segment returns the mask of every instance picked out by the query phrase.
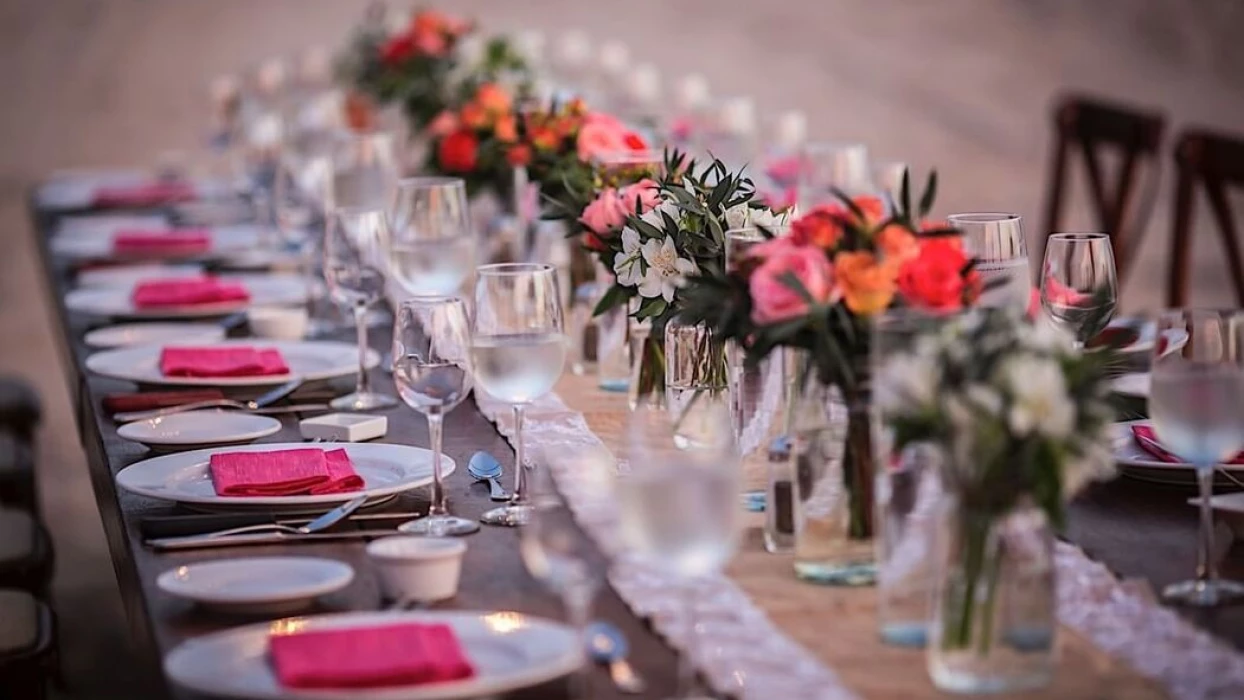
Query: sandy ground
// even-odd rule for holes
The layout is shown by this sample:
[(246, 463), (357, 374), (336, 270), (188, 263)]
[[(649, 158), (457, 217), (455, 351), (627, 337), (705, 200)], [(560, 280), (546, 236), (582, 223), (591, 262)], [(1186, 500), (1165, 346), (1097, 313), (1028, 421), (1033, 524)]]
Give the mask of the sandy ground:
[[(1218, 0), (1132, 0), (1093, 4), (1067, 0), (955, 0), (925, 4), (896, 0), (772, 0), (762, 3), (739, 0), (634, 0), (624, 3), (560, 0), (456, 0), (442, 5), (498, 28), (585, 29), (595, 38), (619, 38), (674, 77), (692, 69), (706, 74), (719, 94), (752, 94), (767, 112), (796, 107), (808, 112), (812, 137), (866, 141), (878, 158), (904, 160), (921, 169), (936, 165), (943, 175), (941, 211), (1010, 209), (1026, 216), (1030, 238), (1036, 235), (1046, 167), (1050, 98), (1062, 89), (1080, 89), (1167, 110), (1175, 130), (1189, 123), (1244, 130), (1244, 51), (1229, 40), (1244, 27), (1244, 6)], [(43, 491), (61, 561), (56, 589), (71, 696), (134, 698), (125, 678), (128, 637), (92, 496), (84, 479), (67, 480), (84, 468), (65, 388), (53, 349), (47, 302), (40, 295), (24, 209), (25, 188), (53, 169), (75, 166), (148, 164), (170, 149), (195, 150), (203, 140), (206, 83), (213, 77), (316, 44), (336, 45), (361, 14), (364, 3), (344, 0), (5, 0), (0, 3), (0, 93), (5, 96), (0, 122), (0, 371), (28, 375), (45, 397), (49, 412), (40, 440)], [(1169, 234), (1170, 177), (1166, 176), (1137, 268), (1125, 290), (1124, 306), (1131, 311), (1158, 307)], [(1215, 241), (1204, 235), (1195, 255), (1194, 302), (1232, 303)], [(1092, 226), (1079, 201), (1067, 228)]]

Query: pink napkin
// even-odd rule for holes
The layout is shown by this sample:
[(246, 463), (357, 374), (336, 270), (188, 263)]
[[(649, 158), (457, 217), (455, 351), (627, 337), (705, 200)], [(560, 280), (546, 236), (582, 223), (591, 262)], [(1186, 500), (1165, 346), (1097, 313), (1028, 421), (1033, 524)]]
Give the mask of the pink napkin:
[[(1153, 456), (1164, 462), (1173, 463), (1183, 463), (1187, 461), (1169, 452), (1160, 444), (1152, 427), (1148, 425), (1139, 424), (1132, 426), (1133, 436), (1139, 446)], [(1230, 464), (1244, 464), (1244, 452), (1231, 459)]]
[(293, 688), (368, 688), (424, 684), (465, 679), (475, 675), (474, 669), (462, 650), (454, 632), (448, 625), (405, 623), (370, 627), (321, 630), (269, 635), (269, 648), (278, 679), (283, 686)]
[(194, 187), (185, 182), (172, 181), (170, 182), (155, 182), (124, 186), (106, 186), (97, 188), (94, 192), (92, 205), (96, 207), (149, 207), (195, 199)]
[(146, 308), (175, 307), (249, 301), (250, 296), (245, 286), (239, 283), (227, 282), (211, 277), (198, 277), (194, 278), (159, 278), (142, 281), (135, 287), (131, 298), (137, 308)]
[(364, 481), (354, 470), (352, 463), (344, 449), (325, 451), (315, 447), (264, 452), (234, 452), (213, 454), (210, 458), (209, 467), (216, 493), (221, 496), (243, 497), (248, 496), (272, 496), (315, 495), (356, 491), (364, 487)]
[(204, 229), (154, 230), (134, 230), (120, 230), (112, 236), (112, 251), (114, 255), (131, 257), (144, 256), (184, 256), (200, 254), (209, 251), (211, 244), (210, 232)]
[(170, 346), (162, 349), (160, 359), (161, 373), (167, 377), (250, 377), (288, 374), (290, 370), (278, 349), (258, 349), (248, 346), (183, 347)]

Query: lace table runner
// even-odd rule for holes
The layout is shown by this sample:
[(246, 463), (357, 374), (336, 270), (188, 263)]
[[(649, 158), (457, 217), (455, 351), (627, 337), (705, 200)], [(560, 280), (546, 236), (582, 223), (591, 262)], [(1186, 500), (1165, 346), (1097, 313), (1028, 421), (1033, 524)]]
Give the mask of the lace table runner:
[[(680, 654), (696, 636), (694, 663), (717, 692), (749, 698), (939, 697), (925, 674), (923, 652), (885, 645), (877, 638), (874, 588), (836, 588), (807, 585), (794, 578), (789, 557), (765, 553), (754, 526), (725, 574), (696, 581), (692, 597), (679, 580), (620, 554), (616, 507), (605, 484), (609, 470), (625, 467), (626, 397), (597, 390), (591, 379), (566, 375), (553, 394), (528, 408), (524, 431), (529, 461), (551, 470), (580, 523), (607, 555), (620, 557), (609, 575), (612, 585), (636, 614), (646, 618)], [(1244, 696), (1244, 657), (1116, 578), (1074, 546), (1059, 543), (1057, 553), (1061, 660), (1053, 686), (1030, 696), (1223, 698)], [(476, 403), (504, 436), (513, 439), (510, 407), (477, 394)], [(697, 624), (694, 632), (687, 629), (685, 609), (694, 600)], [(748, 488), (763, 485), (762, 474), (745, 474)]]

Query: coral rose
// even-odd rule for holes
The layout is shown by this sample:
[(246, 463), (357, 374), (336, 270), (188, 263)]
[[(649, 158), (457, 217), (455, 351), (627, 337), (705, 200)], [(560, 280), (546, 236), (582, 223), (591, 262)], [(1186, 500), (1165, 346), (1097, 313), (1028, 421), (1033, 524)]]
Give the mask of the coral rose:
[(645, 213), (653, 209), (660, 203), (659, 186), (657, 182), (650, 178), (644, 178), (635, 183), (621, 189), (620, 194), (623, 206), (627, 215), (635, 214), (638, 202), (639, 213)]
[(463, 106), (459, 114), (459, 119), (464, 126), (470, 129), (481, 129), (487, 125), (489, 121), (487, 112), (482, 106), (475, 102), (470, 102)]
[(615, 188), (605, 188), (598, 197), (585, 207), (579, 221), (594, 233), (602, 233), (621, 227), (625, 221), (626, 213), (622, 200)]
[(478, 142), (476, 138), (471, 132), (464, 130), (459, 130), (443, 138), (440, 142), (437, 153), (440, 165), (448, 172), (469, 172), (475, 168), (478, 154)]
[(427, 131), (432, 135), (438, 137), (444, 137), (455, 131), (459, 128), (459, 124), (458, 117), (453, 113), (447, 110), (443, 110), (428, 124)]
[(843, 211), (840, 207), (830, 205), (817, 207), (792, 223), (790, 235), (795, 242), (801, 245), (813, 245), (828, 250), (836, 246), (842, 235), (843, 231), (842, 223)]
[(895, 266), (878, 260), (873, 253), (864, 251), (839, 253), (834, 260), (834, 266), (845, 302), (849, 310), (858, 315), (870, 315), (878, 313), (889, 307), (895, 293)]
[(512, 143), (518, 140), (518, 134), (516, 120), (511, 114), (498, 119), (494, 127), (494, 132), (498, 140), (504, 143)]
[(508, 164), (516, 167), (528, 165), (531, 161), (532, 157), (532, 151), (530, 146), (526, 144), (514, 144), (506, 153), (506, 160)]
[(902, 226), (895, 224), (891, 224), (876, 234), (876, 243), (887, 262), (892, 262), (899, 266), (918, 256), (920, 251), (919, 242), (915, 235)]
[(835, 299), (835, 271), (821, 250), (810, 246), (796, 246), (785, 242), (778, 245), (776, 240), (756, 247), (770, 246), (763, 254), (762, 261), (749, 277), (749, 288), (753, 306), (751, 319), (760, 324), (768, 324), (800, 317), (809, 313), (811, 307), (805, 295), (789, 286), (785, 278), (791, 276), (800, 282), (809, 297), (816, 303), (828, 303)]
[(505, 114), (511, 110), (512, 102), (510, 95), (505, 89), (494, 83), (485, 83), (478, 88), (475, 98), (475, 102), (493, 115)]
[(554, 131), (547, 127), (542, 126), (532, 127), (530, 134), (530, 139), (532, 144), (536, 149), (545, 151), (557, 149), (556, 148), (561, 138)]
[(965, 302), (970, 302), (979, 291), (979, 275), (974, 270), (965, 276), (963, 270), (969, 260), (958, 237), (924, 238), (920, 243), (919, 255), (902, 266), (899, 273), (898, 283), (901, 294), (909, 305), (934, 311), (955, 311), (961, 309)]
[(580, 161), (588, 162), (606, 154), (624, 151), (645, 150), (647, 146), (642, 137), (626, 128), (622, 122), (613, 116), (601, 113), (592, 113), (586, 117), (579, 129), (576, 146)]

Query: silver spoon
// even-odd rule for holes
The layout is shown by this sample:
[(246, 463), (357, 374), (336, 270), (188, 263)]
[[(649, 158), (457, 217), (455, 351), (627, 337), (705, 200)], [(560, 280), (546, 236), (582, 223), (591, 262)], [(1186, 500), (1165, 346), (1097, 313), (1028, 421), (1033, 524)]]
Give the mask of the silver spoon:
[(647, 686), (626, 659), (629, 649), (628, 643), (622, 631), (608, 622), (598, 621), (589, 625), (586, 631), (587, 653), (594, 662), (607, 666), (612, 680), (619, 690), (628, 694), (642, 694)]
[(510, 495), (500, 483), (499, 478), (503, 473), (502, 466), (493, 456), (486, 452), (480, 451), (472, 455), (468, 463), (468, 473), (478, 481), (486, 482), (490, 490), (490, 499), (494, 501), (506, 501), (510, 499)]

